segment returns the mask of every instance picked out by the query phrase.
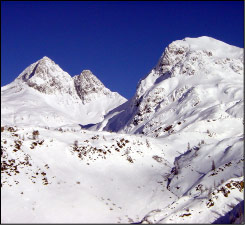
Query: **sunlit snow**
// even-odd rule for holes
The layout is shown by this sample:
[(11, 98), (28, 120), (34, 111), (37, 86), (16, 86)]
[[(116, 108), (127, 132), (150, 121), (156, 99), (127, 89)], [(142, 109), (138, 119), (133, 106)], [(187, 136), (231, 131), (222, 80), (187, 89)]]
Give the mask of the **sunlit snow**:
[(244, 123), (243, 112), (243, 49), (222, 42), (209, 37), (198, 37), (174, 41), (167, 47), (156, 65), (148, 75), (140, 80), (134, 97), (128, 101), (118, 94), (110, 91), (88, 69), (73, 78), (46, 56), (26, 69), (10, 84), (1, 88), (1, 216), (1, 223), (212, 223), (233, 209), (244, 200), (244, 155), (243, 150), (244, 136), (243, 129)]

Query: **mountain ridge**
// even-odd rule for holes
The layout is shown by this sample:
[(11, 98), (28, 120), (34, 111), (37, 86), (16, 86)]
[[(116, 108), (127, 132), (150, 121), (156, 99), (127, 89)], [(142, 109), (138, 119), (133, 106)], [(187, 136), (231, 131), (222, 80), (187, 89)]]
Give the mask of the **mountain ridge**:
[[(213, 223), (233, 209), (237, 208), (244, 200), (244, 168), (243, 67), (242, 49), (224, 43), (209, 37), (202, 37), (194, 39), (187, 38), (172, 42), (164, 51), (157, 63), (150, 73), (139, 81), (135, 94), (130, 100), (119, 103), (116, 97), (109, 103), (110, 97), (103, 92), (107, 90), (90, 71), (86, 70), (72, 79), (61, 73), (69, 82), (61, 87), (51, 86), (47, 94), (27, 85), (28, 79), (40, 86), (48, 71), (56, 77), (58, 74), (44, 66), (40, 71), (33, 65), (25, 76), (24, 81), (20, 80), (2, 88), (1, 123), (1, 148), (2, 222), (7, 223), (99, 223), (141, 223), (145, 224), (164, 223)], [(69, 93), (69, 85), (86, 90), (80, 92), (76, 99)], [(228, 224), (236, 220), (236, 214), (226, 219)], [(52, 84), (52, 79), (48, 80), (47, 84)], [(240, 209), (240, 219), (243, 213)]]
[[(32, 117), (32, 122), (39, 123), (47, 125), (44, 118), (51, 117), (46, 113), (50, 110), (50, 115), (54, 115), (53, 119), (48, 119), (49, 123), (53, 121), (54, 124), (79, 123), (86, 125), (88, 123), (95, 123), (103, 119), (103, 115), (113, 108), (125, 102), (127, 100), (116, 92), (112, 92), (107, 88), (103, 84), (91, 71), (85, 70), (79, 75), (72, 77), (66, 72), (62, 70), (58, 64), (46, 56), (44, 57), (24, 69), (16, 79), (8, 85), (1, 87), (3, 107), (3, 117), (2, 122), (10, 119), (13, 122), (13, 118), (21, 123), (28, 122), (28, 117)], [(18, 99), (24, 103), (16, 108), (13, 103)], [(34, 95), (40, 102), (40, 107), (33, 99)], [(73, 109), (68, 115), (67, 113), (67, 108)], [(42, 113), (39, 114), (35, 113), (35, 108)], [(26, 117), (25, 112), (30, 115)], [(19, 111), (18, 115), (15, 114)]]
[[(101, 124), (97, 124), (95, 129), (117, 131), (129, 133), (139, 132), (149, 133), (149, 131), (153, 134), (153, 130), (161, 128), (162, 132), (169, 125), (165, 119), (160, 116), (158, 121), (154, 115), (161, 115), (167, 107), (171, 107), (167, 113), (175, 117), (177, 116), (179, 120), (183, 120), (180, 112), (183, 108), (179, 101), (184, 101), (189, 104), (193, 102), (190, 110), (197, 111), (191, 108), (195, 105), (197, 109), (201, 104), (201, 99), (211, 108), (210, 104), (218, 104), (217, 100), (213, 101), (215, 98), (212, 94), (214, 90), (224, 98), (221, 102), (226, 103), (226, 105), (233, 104), (234, 108), (236, 104), (242, 105), (241, 98), (241, 93), (242, 83), (236, 82), (235, 79), (242, 80), (243, 68), (242, 49), (208, 37), (188, 38), (172, 42), (164, 51), (157, 64), (148, 75), (139, 81), (136, 92), (133, 98), (129, 100), (128, 108), (120, 109), (115, 118), (109, 114), (105, 116), (105, 120)], [(226, 86), (227, 81), (232, 82), (234, 87), (230, 89), (229, 85)], [(196, 46), (198, 42), (202, 43), (201, 48)], [(209, 99), (209, 101), (204, 99), (204, 92)], [(177, 115), (172, 113), (178, 108)], [(225, 46), (226, 48), (222, 54), (222, 48)], [(146, 124), (149, 129), (143, 128)], [(237, 92), (236, 98), (232, 96)], [(227, 72), (229, 77), (224, 77)], [(234, 56), (234, 58), (228, 58), (228, 56)], [(202, 48), (205, 44), (206, 49)], [(161, 122), (165, 120), (165, 124)], [(231, 52), (230, 55), (226, 52)], [(204, 87), (206, 83), (207, 87)], [(115, 113), (115, 109), (112, 111)]]

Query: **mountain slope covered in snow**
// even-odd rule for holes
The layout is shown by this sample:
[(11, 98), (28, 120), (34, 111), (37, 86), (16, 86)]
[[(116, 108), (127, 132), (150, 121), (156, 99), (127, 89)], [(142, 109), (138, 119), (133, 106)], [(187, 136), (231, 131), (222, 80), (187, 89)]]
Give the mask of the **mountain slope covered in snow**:
[(243, 112), (243, 49), (235, 47), (209, 37), (201, 37), (197, 38), (189, 38), (171, 43), (164, 52), (155, 68), (148, 75), (139, 82), (135, 96), (123, 107), (121, 106), (109, 113), (101, 123), (96, 128), (102, 130), (109, 130), (118, 132), (135, 133), (141, 133), (152, 136), (163, 136), (171, 132), (177, 132), (187, 128), (191, 123), (192, 126), (198, 122), (222, 118), (242, 118)]
[(63, 71), (60, 67), (47, 57), (43, 57), (43, 58), (27, 67), (12, 83), (1, 88), (1, 98), (2, 104), (1, 108), (2, 112), (2, 122), (16, 125), (17, 124), (33, 124), (47, 126), (59, 126), (69, 124), (81, 124), (85, 125), (91, 123), (95, 123), (101, 121), (104, 115), (112, 109), (126, 101), (127, 100), (115, 92), (112, 92), (103, 85), (89, 70), (85, 70), (79, 75), (72, 78), (68, 73)]
[[(163, 145), (170, 140), (173, 146), (178, 148), (179, 155), (172, 153), (167, 158), (174, 165), (168, 176), (167, 189), (180, 198), (171, 206), (155, 210), (144, 217), (143, 222), (158, 223), (181, 222), (212, 222), (217, 215), (210, 216), (211, 211), (215, 211), (221, 215), (230, 208), (228, 202), (237, 197), (227, 198), (230, 191), (226, 188), (231, 185), (224, 182), (239, 176), (241, 187), (243, 187), (243, 172), (244, 164), (243, 143), (244, 139), (243, 128), (244, 124), (243, 111), (244, 104), (243, 97), (243, 49), (222, 42), (209, 37), (200, 37), (198, 38), (187, 38), (173, 42), (167, 47), (153, 70), (139, 82), (135, 96), (130, 100), (109, 113), (102, 122), (91, 128), (92, 129), (132, 134), (142, 134), (162, 140)], [(223, 191), (224, 196), (215, 201), (218, 197), (211, 194)], [(205, 221), (203, 217), (204, 214), (209, 217), (209, 221)], [(177, 147), (177, 143), (182, 143), (181, 148)], [(208, 203), (200, 199), (210, 199)], [(201, 212), (205, 213), (200, 217), (199, 217)], [(183, 212), (188, 208), (188, 213)], [(190, 213), (190, 207), (194, 212)]]
[[(45, 58), (28, 68), (12, 83), (2, 88), (2, 110), (1, 143), (1, 205), (2, 222), (7, 223), (166, 223), (213, 223), (244, 202), (244, 160), (243, 145), (244, 141), (243, 94), (243, 49), (235, 47), (209, 37), (200, 37), (174, 41), (168, 46), (152, 71), (139, 82), (135, 96), (128, 101), (109, 91), (91, 72), (86, 70), (72, 79), (68, 74), (57, 68), (49, 59)], [(99, 123), (87, 129), (79, 127), (83, 120), (87, 123)], [(228, 218), (228, 224), (237, 218)], [(38, 69), (38, 63), (46, 65)], [(111, 104), (107, 99), (114, 99)], [(119, 105), (118, 99), (122, 99)]]

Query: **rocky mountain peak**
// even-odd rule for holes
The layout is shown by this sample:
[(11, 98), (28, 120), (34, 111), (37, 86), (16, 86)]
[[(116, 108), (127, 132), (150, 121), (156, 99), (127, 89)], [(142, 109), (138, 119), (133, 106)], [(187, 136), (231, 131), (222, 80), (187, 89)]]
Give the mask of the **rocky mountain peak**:
[(94, 76), (91, 70), (84, 70), (80, 73), (85, 76), (87, 75), (88, 76)]
[(109, 96), (111, 93), (111, 91), (105, 87), (103, 83), (89, 70), (83, 70), (80, 75), (77, 75), (73, 77), (75, 88), (79, 97), (80, 97), (83, 102), (83, 103), (87, 103), (94, 99), (96, 95), (105, 95)]
[(107, 97), (111, 99), (118, 99), (118, 102), (124, 102), (127, 100), (116, 92), (112, 92), (107, 88), (104, 85), (90, 70), (83, 70), (80, 74), (73, 77), (73, 78), (66, 72), (61, 69), (60, 66), (48, 57), (45, 56), (29, 66), (16, 78), (14, 82), (9, 85), (15, 87), (15, 91), (17, 92), (21, 91), (24, 87), (26, 85), (42, 93), (47, 94), (54, 94), (58, 96), (68, 95), (77, 102), (80, 102), (84, 104), (89, 103), (93, 100), (97, 100), (99, 98)]
[(43, 60), (47, 61), (52, 61), (53, 62), (49, 57), (45, 56), (43, 58), (38, 61), (42, 61), (40, 60), (45, 61)]
[(57, 67), (56, 69), (60, 68), (53, 60), (46, 56), (45, 56), (39, 60), (38, 61), (38, 67), (44, 67), (48, 68)]
[[(243, 71), (243, 58), (242, 60), (243, 49), (225, 43), (209, 37), (200, 37), (198, 38), (187, 38), (172, 42), (164, 51), (157, 64), (148, 75), (141, 79), (138, 84), (136, 92), (129, 105), (125, 106), (125, 111), (119, 110), (121, 113), (112, 118), (108, 115), (109, 123), (105, 126), (105, 130), (110, 130), (140, 133), (157, 135), (164, 134), (164, 130), (168, 125), (173, 118), (179, 118), (174, 122), (187, 117), (192, 109), (193, 113), (197, 113), (198, 106), (203, 111), (202, 105), (216, 104), (217, 99), (214, 100), (213, 93), (218, 93), (222, 101), (232, 105), (240, 112), (241, 101), (240, 94), (240, 89), (241, 84), (235, 82), (242, 79)], [(223, 114), (228, 113), (233, 115), (237, 115), (232, 107), (225, 112), (222, 111)], [(124, 121), (119, 122), (122, 117)], [(211, 114), (207, 117), (212, 117)]]
[(62, 94), (67, 93), (72, 95), (76, 92), (73, 86), (73, 81), (71, 77), (68, 73), (64, 71), (52, 60), (46, 56), (44, 56), (44, 57), (29, 66), (16, 78), (15, 82), (18, 82), (19, 85), (22, 85), (24, 83), (38, 91), (42, 93), (49, 94), (60, 93)]
[[(227, 68), (232, 67), (231, 64), (233, 64), (236, 60), (241, 61), (243, 58), (243, 49), (228, 44), (210, 37), (204, 36), (196, 38), (185, 38), (182, 40), (178, 40), (173, 42), (166, 48), (159, 61), (155, 68), (155, 70), (159, 72), (160, 75), (168, 74), (172, 77), (178, 75), (193, 75), (197, 72), (194, 68), (201, 70), (206, 67), (206, 65), (210, 63), (218, 66), (222, 64), (226, 64)], [(201, 63), (205, 61), (205, 64)], [(206, 72), (211, 72), (207, 70)]]
[(241, 75), (243, 74), (243, 49), (206, 36), (196, 38), (185, 38), (182, 40), (178, 40), (174, 41), (167, 46), (159, 60), (157, 64), (150, 73), (139, 82), (137, 89), (136, 96), (140, 97), (150, 88), (154, 85), (168, 78), (183, 76), (191, 76), (199, 74), (200, 75), (207, 76), (212, 73), (213, 68), (219, 70), (223, 70), (237, 73)]
[(93, 84), (94, 86), (101, 87), (105, 87), (101, 81), (89, 70), (83, 70), (80, 75), (80, 81), (82, 81), (84, 83), (89, 84)]
[[(43, 73), (47, 73), (48, 72), (47, 70), (52, 67), (55, 67), (55, 63), (49, 58), (45, 56), (44, 57), (27, 67), (17, 78), (19, 80), (21, 80), (25, 82), (30, 79), (35, 75), (36, 77), (39, 74)], [(47, 75), (51, 75), (53, 74), (49, 74)], [(46, 68), (46, 72), (45, 70)]]

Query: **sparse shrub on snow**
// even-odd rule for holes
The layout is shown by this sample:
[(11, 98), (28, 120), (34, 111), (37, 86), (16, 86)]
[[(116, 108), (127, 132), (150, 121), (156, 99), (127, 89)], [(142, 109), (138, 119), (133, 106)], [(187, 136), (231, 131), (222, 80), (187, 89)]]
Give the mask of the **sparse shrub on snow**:
[(77, 148), (78, 148), (78, 141), (76, 139), (74, 142), (74, 147)]
[(170, 125), (164, 128), (165, 131), (168, 131), (174, 126)]
[(148, 139), (146, 139), (146, 145), (149, 149), (150, 148), (150, 144)]
[(13, 128), (15, 127), (8, 127), (7, 131), (8, 130), (10, 132), (16, 132), (18, 130)]
[(128, 154), (127, 159), (130, 163), (133, 163), (133, 161), (131, 157), (131, 155), (130, 157)]
[(152, 158), (158, 162), (161, 163), (163, 160), (163, 158), (156, 155), (155, 154)]
[(212, 170), (215, 170), (216, 167), (215, 166), (214, 159), (212, 162)]
[(34, 130), (32, 133), (33, 137), (33, 140), (36, 140), (38, 138), (39, 134), (40, 134), (38, 130)]

